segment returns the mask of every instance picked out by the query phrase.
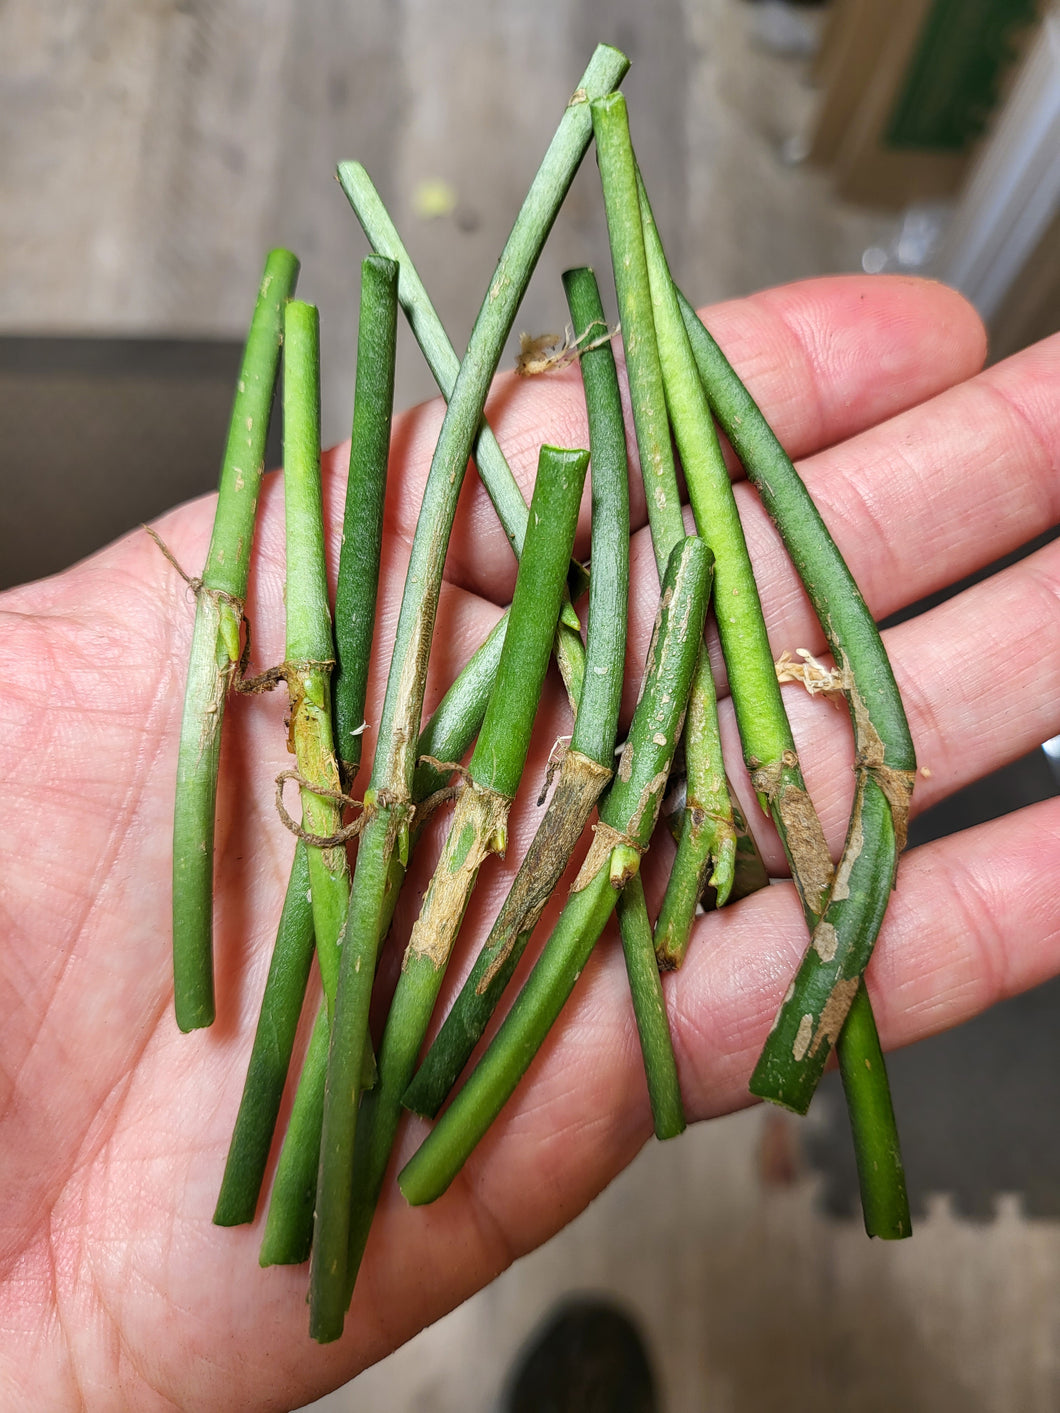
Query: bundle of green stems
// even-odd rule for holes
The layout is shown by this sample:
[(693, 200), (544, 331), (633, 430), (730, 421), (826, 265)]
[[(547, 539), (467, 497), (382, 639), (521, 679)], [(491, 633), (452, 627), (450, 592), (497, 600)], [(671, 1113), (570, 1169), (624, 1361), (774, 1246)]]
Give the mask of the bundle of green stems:
[[(212, 1021), (211, 907), (213, 810), (225, 694), (286, 683), (290, 699), (288, 743), (296, 764), (277, 781), (277, 808), (295, 837), (291, 874), (214, 1221), (226, 1226), (256, 1219), (315, 960), (322, 991), (273, 1175), (261, 1264), (310, 1262), (310, 1333), (323, 1342), (340, 1336), (404, 1108), (439, 1120), (397, 1179), (409, 1202), (428, 1202), (444, 1191), (518, 1084), (616, 911), (656, 1136), (676, 1136), (686, 1126), (660, 973), (682, 965), (697, 915), (769, 882), (722, 760), (717, 697), (705, 632), (710, 598), (750, 785), (784, 845), (811, 941), (750, 1082), (754, 1093), (804, 1113), (833, 1046), (844, 1078), (870, 1235), (907, 1236), (910, 1226), (893, 1107), (863, 976), (893, 883), (915, 766), (901, 703), (874, 623), (793, 466), (717, 345), (673, 284), (616, 87), (629, 65), (619, 52), (601, 45), (574, 92), (502, 253), (462, 361), (452, 347), (402, 241), (363, 167), (343, 162), (338, 178), (375, 251), (363, 263), (352, 439), (334, 618), (328, 596), (320, 465), (319, 342), (316, 309), (292, 299), (297, 263), (286, 251), (269, 255), (240, 377), (209, 559), (200, 582), (182, 741), (174, 843), (174, 958), (177, 1022), (186, 1030)], [(483, 413), (487, 391), (538, 256), (589, 141), (596, 140), (635, 436), (661, 590), (636, 712), (617, 752), (626, 642), (630, 534), (626, 434), (610, 328), (593, 272), (582, 268), (563, 277), (585, 396), (589, 450), (542, 447), (530, 511)], [(834, 862), (803, 779), (718, 431), (720, 425), (773, 518), (814, 603), (850, 707), (857, 752), (856, 788), (844, 851)], [(361, 801), (349, 798), (359, 773), (383, 529), (398, 310), (403, 310), (447, 403), (415, 531), (370, 775)], [(425, 725), (420, 721), (446, 548), (469, 455), (473, 458), (519, 564), (513, 601)], [(479, 871), (504, 852), (550, 655), (558, 662), (574, 718), (546, 811), (468, 978), (426, 1053), (423, 1044)], [(242, 622), (255, 504), (282, 348), (287, 556), (285, 661), (256, 679), (245, 679)], [(408, 942), (376, 1057), (368, 1022), (377, 965), (412, 851), (432, 811), (456, 798), (452, 821)], [(560, 917), (488, 1047), (453, 1094), (597, 809), (591, 841)], [(683, 771), (672, 872), (653, 925), (640, 876), (669, 779)], [(575, 608), (585, 577), (571, 559), (587, 467), (591, 466), (591, 547), (585, 639)], [(292, 820), (282, 800), (286, 782), (298, 785), (302, 818)], [(696, 533), (685, 530), (678, 468), (686, 484)]]

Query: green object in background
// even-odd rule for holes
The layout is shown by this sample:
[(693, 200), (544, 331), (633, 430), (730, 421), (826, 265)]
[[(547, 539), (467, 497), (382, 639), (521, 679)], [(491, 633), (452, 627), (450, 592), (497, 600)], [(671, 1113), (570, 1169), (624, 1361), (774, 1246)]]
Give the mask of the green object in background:
[(934, 0), (925, 20), (899, 96), (886, 128), (884, 141), (888, 147), (962, 152), (983, 132), (999, 98), (1000, 79), (1019, 53), (1012, 41), (1015, 32), (1038, 18), (1037, 0)]

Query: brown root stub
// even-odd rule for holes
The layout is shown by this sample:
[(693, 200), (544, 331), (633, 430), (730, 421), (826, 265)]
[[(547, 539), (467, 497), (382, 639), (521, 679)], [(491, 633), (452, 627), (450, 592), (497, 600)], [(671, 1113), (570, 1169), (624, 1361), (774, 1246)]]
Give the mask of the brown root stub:
[(145, 523), (142, 527), (156, 545), (165, 558), (183, 580), (195, 597), (205, 593), (219, 603), (224, 603), (234, 608), (241, 617), (244, 610), (243, 601), (221, 589), (206, 587), (203, 578), (189, 575), (158, 533)]
[[(276, 778), (276, 808), (281, 821), (288, 830), (309, 846), (324, 849), (335, 848), (360, 835), (366, 821), (363, 804), (340, 791), (322, 788), (307, 780), (299, 771), (291, 769), (281, 772)], [(355, 808), (363, 812), (357, 819), (333, 834), (325, 836), (314, 834), (308, 831), (289, 814), (283, 802), (283, 790), (287, 781), (295, 781), (299, 786), (322, 798), (331, 800), (344, 807)]]
[[(562, 337), (554, 333), (532, 336), (524, 332), (520, 334), (520, 352), (516, 359), (516, 372), (522, 376), (535, 376), (567, 367), (579, 359), (581, 355), (611, 341), (619, 333), (619, 325), (609, 326), (602, 320), (592, 322), (577, 338), (569, 324)], [(601, 326), (605, 332), (597, 337), (590, 339), (593, 330)]]
[(470, 779), (467, 769), (459, 762), (442, 761), (430, 755), (424, 754), (418, 758), (417, 765), (424, 764), (429, 765), (442, 774), (458, 774), (465, 783)]
[(241, 675), (236, 679), (235, 688), (240, 694), (259, 694), (271, 690), (282, 681), (287, 683), (292, 699), (292, 709), (296, 704), (296, 698), (299, 693), (297, 683), (302, 674), (315, 671), (328, 672), (335, 666), (335, 659), (289, 659), (249, 678)]
[[(153, 528), (145, 524), (141, 526), (187, 586), (198, 604), (204, 599), (210, 602), (216, 614), (216, 634), (229, 656), (229, 664), (218, 671), (218, 689), (222, 700), (231, 684), (238, 690), (249, 650), (250, 636), (249, 622), (245, 617), (245, 605), (243, 600), (221, 588), (208, 586), (202, 578), (189, 575), (163, 540)], [(241, 626), (246, 628), (245, 641), (241, 652), (239, 643)], [(214, 698), (206, 708), (207, 714), (215, 712)]]
[(794, 655), (786, 649), (775, 663), (778, 683), (799, 682), (810, 695), (841, 695), (849, 691), (855, 683), (848, 667), (840, 666), (829, 668), (816, 659), (806, 648), (799, 648)]

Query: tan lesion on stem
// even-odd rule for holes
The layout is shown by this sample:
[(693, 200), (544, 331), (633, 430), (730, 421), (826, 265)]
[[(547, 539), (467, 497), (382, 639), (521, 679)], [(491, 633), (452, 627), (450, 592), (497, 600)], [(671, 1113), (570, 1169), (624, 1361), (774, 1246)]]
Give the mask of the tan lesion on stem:
[(832, 880), (833, 864), (819, 818), (802, 781), (797, 754), (789, 750), (778, 760), (759, 766), (751, 772), (753, 788), (764, 800), (783, 838), (791, 858), (794, 879), (807, 908), (818, 916), (823, 912)]
[(385, 744), (381, 738), (376, 751), (386, 751), (382, 769), (374, 768), (373, 777), (384, 781), (383, 788), (395, 794), (406, 792), (415, 768), (415, 752), (419, 737), (419, 720), (422, 710), (425, 681), (437, 607), (437, 595), (426, 595), (414, 627), (414, 635), (404, 655), (397, 687), (395, 718), (390, 738)]
[(472, 781), (458, 799), (448, 837), (430, 883), (406, 950), (403, 966), (408, 967), (415, 959), (425, 958), (438, 970), (445, 966), (460, 928), (481, 864), (492, 853), (504, 854), (507, 841), (507, 821), (511, 803), (509, 798)]
[(812, 1059), (823, 1044), (835, 1046), (859, 986), (859, 977), (837, 979), (819, 1016), (807, 1054)]

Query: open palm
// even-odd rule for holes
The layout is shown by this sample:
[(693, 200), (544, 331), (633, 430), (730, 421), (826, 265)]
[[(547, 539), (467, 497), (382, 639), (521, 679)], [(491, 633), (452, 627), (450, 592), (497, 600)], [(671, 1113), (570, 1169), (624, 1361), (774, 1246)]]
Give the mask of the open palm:
[[(464, 1175), (435, 1206), (412, 1211), (391, 1188), (383, 1200), (343, 1340), (321, 1349), (307, 1335), (304, 1269), (257, 1269), (259, 1226), (222, 1231), (210, 1224), (292, 849), (272, 807), (272, 778), (286, 765), (280, 694), (231, 703), (219, 803), (216, 921), (219, 1015), (213, 1029), (182, 1037), (171, 1016), (169, 851), (177, 734), (193, 609), (184, 583), (141, 531), (64, 574), (0, 597), (0, 774), (3, 778), (0, 977), (0, 1403), (6, 1409), (285, 1409), (326, 1392), (409, 1337), (572, 1218), (635, 1153), (651, 1129), (620, 957), (606, 935), (559, 1026)], [(792, 453), (875, 613), (882, 617), (1010, 551), (1055, 522), (1060, 448), (1060, 338), (978, 375), (984, 347), (976, 318), (952, 292), (916, 281), (851, 279), (808, 282), (714, 309), (708, 322)], [(869, 977), (884, 1041), (896, 1045), (948, 1026), (1060, 969), (1060, 910), (1052, 865), (1060, 863), (1060, 809), (1054, 801), (909, 854)], [(1060, 731), (1060, 546), (1055, 545), (887, 635), (925, 776), (913, 801), (919, 810)], [(686, 967), (666, 981), (688, 1113), (706, 1118), (746, 1103), (746, 1079), (806, 935), (794, 890), (782, 884), (701, 920)], [(453, 538), (428, 697), (430, 707), (510, 597), (515, 566), (483, 493), (469, 479)], [(441, 414), (431, 403), (396, 420), (370, 721), (376, 720), (417, 503)], [(540, 442), (587, 444), (576, 369), (538, 380), (499, 379), (488, 411), (525, 486)], [(851, 748), (845, 714), (786, 687), (807, 778), (834, 846), (841, 841), (849, 798)], [(774, 648), (822, 650), (823, 639), (776, 537), (746, 484), (738, 485)], [(566, 721), (559, 686), (550, 685), (507, 860), (484, 875), (446, 991), (452, 991), (531, 832), (545, 755)], [(282, 486), (268, 478), (248, 602), (258, 666), (282, 658)], [(650, 548), (642, 529), (634, 537), (628, 677), (638, 676), (658, 590)], [(156, 528), (191, 572), (202, 565), (213, 513), (210, 497), (169, 513)], [(325, 459), (326, 498), (335, 512), (343, 495), (342, 453)], [(413, 874), (394, 931), (406, 930), (431, 861)], [(403, 1160), (423, 1129), (414, 1119), (398, 1145)], [(779, 874), (779, 854), (763, 828), (765, 850)]]

